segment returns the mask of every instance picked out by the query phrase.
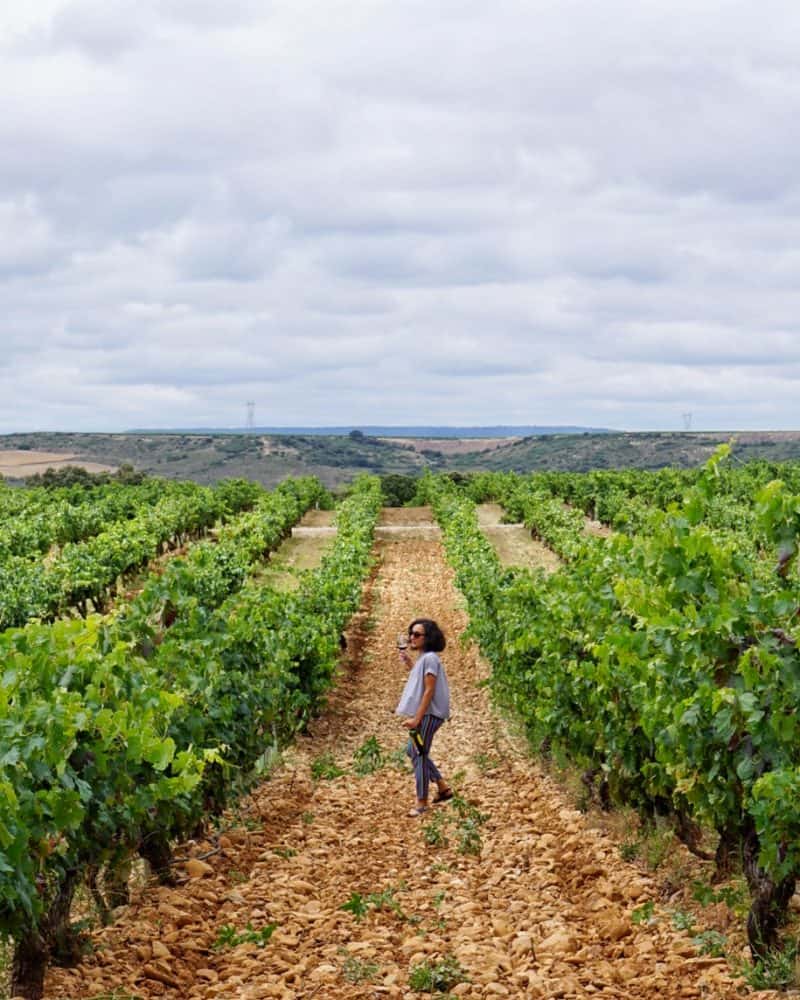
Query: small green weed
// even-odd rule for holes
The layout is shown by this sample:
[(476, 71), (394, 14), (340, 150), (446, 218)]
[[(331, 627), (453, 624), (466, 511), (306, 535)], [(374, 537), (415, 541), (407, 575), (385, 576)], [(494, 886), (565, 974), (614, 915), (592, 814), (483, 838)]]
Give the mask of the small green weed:
[(739, 915), (744, 915), (749, 907), (747, 888), (743, 882), (733, 884), (716, 890), (710, 885), (700, 880), (695, 880), (692, 884), (692, 897), (703, 906), (715, 904), (722, 902)]
[(460, 821), (456, 829), (459, 852), (463, 854), (479, 855), (482, 848), (482, 842), (479, 827), (488, 819), (488, 815), (480, 812), (477, 807), (468, 802), (464, 797), (457, 793), (452, 800), (452, 804), (459, 816)]
[(439, 909), (446, 896), (446, 893), (443, 889), (434, 895), (433, 900), (433, 904), (436, 909)]
[(253, 943), (262, 948), (267, 944), (278, 925), (273, 923), (257, 930), (249, 922), (243, 932), (237, 932), (233, 925), (227, 924), (221, 927), (213, 944), (215, 950), (235, 947), (243, 943)]
[(359, 776), (366, 776), (374, 773), (382, 768), (385, 762), (384, 752), (377, 738), (373, 735), (366, 740), (353, 754), (353, 772)]
[(315, 816), (313, 812), (309, 811), (302, 812), (301, 818), (302, 822), (306, 825), (310, 825), (314, 822)]
[(694, 916), (679, 910), (673, 912), (672, 917), (673, 926), (678, 930), (686, 931), (690, 933), (694, 930), (695, 924)]
[(397, 890), (390, 887), (379, 893), (371, 893), (368, 897), (368, 901), (376, 910), (388, 910), (394, 913), (401, 919), (406, 919), (399, 904), (394, 895)]
[(231, 869), (228, 873), (228, 878), (232, 884), (240, 884), (245, 882), (249, 879), (247, 874), (237, 869)]
[(692, 898), (704, 907), (719, 902), (716, 890), (709, 884), (701, 880), (695, 880), (692, 884)]
[(380, 970), (378, 965), (373, 963), (364, 962), (352, 955), (348, 954), (343, 963), (342, 972), (344, 977), (348, 982), (356, 984), (364, 982), (371, 982), (375, 980)]
[(718, 894), (719, 901), (723, 902), (732, 910), (741, 914), (746, 913), (749, 909), (749, 895), (748, 890), (745, 884), (743, 882), (736, 884), (721, 888)]
[[(454, 827), (459, 853), (480, 855), (482, 844), (479, 827), (488, 819), (488, 815), (482, 813), (459, 793), (455, 793), (450, 802), (451, 810), (434, 812), (431, 820), (422, 826), (423, 839), (431, 846), (446, 847), (450, 844), (448, 830)], [(452, 809), (456, 812), (458, 818), (454, 817)]]
[(332, 753), (326, 752), (313, 760), (311, 763), (311, 776), (314, 781), (327, 780), (332, 780), (343, 775), (345, 773), (343, 769), (338, 766), (335, 761)]
[(621, 843), (619, 849), (620, 856), (623, 861), (630, 862), (634, 861), (640, 855), (641, 846), (639, 842), (635, 840), (626, 840)]
[(477, 807), (468, 802), (461, 794), (455, 793), (451, 801), (451, 805), (458, 813), (462, 819), (468, 819), (472, 820), (478, 824), (482, 824), (489, 818), (488, 814), (484, 814), (479, 811)]
[[(288, 859), (297, 856), (298, 852), (296, 849), (289, 847), (273, 847), (273, 853), (284, 859)], [(313, 814), (312, 819), (313, 821)]]
[(725, 935), (715, 930), (708, 930), (700, 933), (693, 937), (692, 941), (695, 946), (702, 955), (708, 955), (714, 957), (724, 957), (727, 944), (727, 939)]
[(396, 770), (404, 772), (411, 772), (413, 769), (404, 746), (391, 752), (387, 759), (389, 764)]
[(449, 955), (437, 963), (427, 961), (412, 968), (409, 974), (409, 988), (417, 992), (440, 993), (445, 992), (460, 983), (469, 981), (466, 972), (455, 957)]
[(456, 832), (458, 840), (458, 851), (463, 854), (480, 855), (482, 847), (482, 842), (480, 834), (478, 821), (473, 818), (466, 818), (458, 826)]
[(738, 970), (750, 987), (756, 990), (781, 990), (796, 983), (796, 963), (798, 955), (798, 946), (796, 941), (790, 941), (780, 950), (770, 954), (768, 958), (755, 963), (743, 962)]
[(351, 912), (358, 922), (366, 915), (369, 909), (368, 902), (359, 892), (353, 892), (348, 900), (338, 908), (343, 911)]
[(639, 925), (649, 923), (653, 920), (655, 905), (652, 900), (648, 900), (643, 904), (632, 911), (631, 918), (634, 924)]
[(225, 834), (229, 832), (243, 829), (252, 832), (263, 830), (263, 822), (260, 818), (250, 814), (245, 814), (240, 811), (234, 813), (229, 819), (231, 821), (224, 825), (218, 825), (215, 832)]
[(447, 846), (448, 840), (446, 829), (447, 816), (441, 812), (436, 812), (428, 823), (424, 824), (422, 828), (423, 837), (426, 843), (432, 846)]
[(74, 921), (70, 923), (70, 930), (80, 935), (82, 932), (92, 930), (96, 925), (96, 919), (92, 916), (88, 916), (78, 920)]
[(474, 755), (473, 759), (481, 774), (485, 774), (499, 767), (501, 762), (498, 758), (486, 753), (479, 752)]
[(351, 912), (358, 922), (366, 916), (370, 909), (379, 910), (387, 910), (392, 912), (401, 919), (406, 919), (398, 901), (395, 897), (395, 893), (404, 887), (404, 883), (396, 888), (390, 886), (378, 893), (373, 893), (363, 896), (357, 892), (353, 892), (348, 900), (338, 908), (342, 910)]
[(658, 870), (664, 863), (674, 848), (674, 833), (668, 829), (654, 831), (646, 837), (643, 844), (644, 850), (644, 855), (648, 868), (653, 871)]

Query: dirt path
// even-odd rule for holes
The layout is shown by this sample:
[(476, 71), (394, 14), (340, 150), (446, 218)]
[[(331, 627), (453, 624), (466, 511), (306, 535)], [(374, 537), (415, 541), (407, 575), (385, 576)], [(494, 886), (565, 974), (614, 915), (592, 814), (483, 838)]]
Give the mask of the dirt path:
[(546, 572), (551, 572), (558, 568), (560, 561), (557, 555), (540, 541), (532, 539), (530, 530), (521, 523), (503, 524), (504, 510), (500, 504), (492, 503), (485, 503), (477, 506), (478, 522), (484, 534), (492, 544), (503, 566), (519, 566), (531, 569), (543, 568)]
[[(635, 925), (630, 912), (658, 895), (655, 884), (620, 859), (618, 847), (568, 806), (557, 788), (518, 750), (488, 708), (483, 667), (473, 649), (461, 647), (458, 637), (468, 623), (438, 541), (428, 537), (427, 518), (417, 515), (422, 538), (409, 531), (383, 532), (376, 546), (380, 561), (362, 612), (351, 628), (344, 675), (326, 711), (271, 778), (244, 804), (213, 855), (176, 889), (146, 888), (112, 927), (94, 934), (94, 951), (77, 970), (52, 970), (45, 996), (86, 1000), (99, 995), (166, 996), (192, 1000), (411, 997), (427, 995), (409, 989), (411, 969), (457, 962), (470, 981), (450, 986), (455, 997), (511, 997), (724, 998), (740, 996), (723, 960), (697, 956), (687, 937), (664, 922)], [(394, 647), (395, 634), (419, 613), (437, 618), (450, 641), (444, 656), (453, 691), (453, 718), (436, 737), (433, 756), (464, 797), (461, 812), (450, 803), (435, 807), (424, 820), (406, 818), (413, 799), (413, 776), (389, 764), (366, 778), (351, 774), (313, 782), (310, 765), (327, 754), (350, 772), (354, 752), (373, 735), (389, 753), (403, 747), (402, 729), (392, 713), (405, 677)], [(273, 922), (277, 926), (268, 943), (230, 941), (234, 934), (254, 939)], [(212, 844), (188, 844), (182, 853), (203, 854)], [(361, 896), (362, 919), (342, 904), (357, 908)], [(395, 513), (386, 522), (402, 528)]]

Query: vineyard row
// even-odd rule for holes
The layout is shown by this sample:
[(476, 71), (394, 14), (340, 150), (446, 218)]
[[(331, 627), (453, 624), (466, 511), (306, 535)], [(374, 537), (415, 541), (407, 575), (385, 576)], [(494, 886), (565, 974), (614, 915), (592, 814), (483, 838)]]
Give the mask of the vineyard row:
[(632, 804), (645, 818), (671, 816), (677, 833), (689, 847), (702, 854), (701, 830), (717, 831), (716, 864), (723, 869), (739, 854), (751, 894), (748, 932), (753, 958), (762, 959), (778, 945), (778, 932), (800, 871), (800, 660), (795, 635), (800, 604), (795, 566), (800, 520), (800, 499), (778, 481), (762, 487), (752, 508), (768, 552), (758, 556), (731, 531), (714, 529), (708, 518), (719, 505), (720, 454), (679, 501), (662, 510), (649, 504), (645, 532), (588, 538), (582, 516), (542, 489), (541, 478), (504, 476), (471, 483), (471, 489), (507, 505), (563, 555), (564, 565), (553, 574), (503, 568), (478, 527), (473, 500), (444, 478), (427, 478), (422, 487), (441, 524), (449, 557), (468, 602), (471, 632), (492, 664), (495, 697), (518, 713), (535, 748), (573, 760), (594, 784), (602, 801)]
[(146, 643), (132, 616), (113, 622), (96, 615), (6, 631), (0, 637), (4, 670), (0, 708), (0, 929), (15, 940), (12, 989), (30, 997), (40, 992), (47, 961), (59, 958), (68, 938), (71, 899), (81, 880), (103, 868), (105, 886), (123, 888), (125, 867), (135, 853), (145, 857), (162, 880), (171, 878), (171, 843), (226, 806), (235, 777), (250, 773), (264, 753), (285, 743), (322, 704), (339, 658), (341, 632), (360, 602), (362, 582), (369, 564), (373, 529), (382, 500), (378, 480), (360, 479), (336, 514), (337, 534), (318, 569), (303, 576), (298, 590), (284, 594), (247, 582), (214, 610), (202, 608), (195, 591), (174, 626)]

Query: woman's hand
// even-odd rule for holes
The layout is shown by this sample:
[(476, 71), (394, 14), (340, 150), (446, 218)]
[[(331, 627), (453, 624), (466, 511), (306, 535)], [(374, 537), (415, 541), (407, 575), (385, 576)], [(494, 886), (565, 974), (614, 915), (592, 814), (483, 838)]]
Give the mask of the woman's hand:
[(413, 663), (408, 653), (403, 650), (399, 650), (398, 653), (399, 657), (406, 667), (411, 667)]
[(403, 725), (406, 729), (411, 730), (418, 728), (418, 723), (413, 719), (407, 719), (403, 721)]

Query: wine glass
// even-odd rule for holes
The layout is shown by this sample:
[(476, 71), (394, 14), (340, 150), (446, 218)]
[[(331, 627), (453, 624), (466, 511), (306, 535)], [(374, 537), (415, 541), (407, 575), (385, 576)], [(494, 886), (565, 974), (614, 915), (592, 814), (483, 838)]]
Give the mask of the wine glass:
[(406, 633), (401, 632), (397, 634), (396, 643), (398, 650), (402, 652), (407, 649), (408, 645), (408, 638)]

